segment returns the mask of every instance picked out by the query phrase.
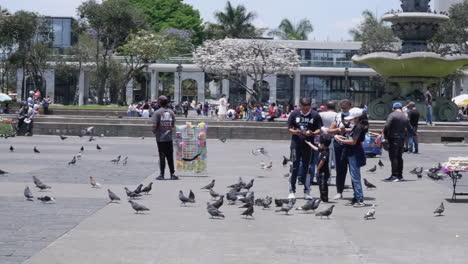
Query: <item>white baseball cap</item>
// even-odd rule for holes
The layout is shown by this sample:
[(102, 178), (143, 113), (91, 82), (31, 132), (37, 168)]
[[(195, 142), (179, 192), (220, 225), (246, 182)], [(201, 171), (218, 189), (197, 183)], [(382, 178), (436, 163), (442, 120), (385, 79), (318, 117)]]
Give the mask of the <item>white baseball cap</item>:
[(350, 108), (349, 115), (344, 118), (345, 120), (349, 120), (360, 117), (363, 115), (363, 109), (355, 107), (351, 109)]

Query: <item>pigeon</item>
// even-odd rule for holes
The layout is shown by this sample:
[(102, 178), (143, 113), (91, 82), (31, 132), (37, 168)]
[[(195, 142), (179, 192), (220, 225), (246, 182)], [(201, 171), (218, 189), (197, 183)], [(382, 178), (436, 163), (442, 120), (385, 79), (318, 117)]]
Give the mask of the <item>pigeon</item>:
[(265, 156), (269, 156), (268, 153), (268, 151), (263, 147), (256, 149), (255, 152), (259, 153)]
[(152, 186), (153, 182), (150, 182), (147, 186), (142, 189), (141, 192), (146, 194), (147, 196), (152, 189)]
[(261, 154), (256, 151), (257, 150), (252, 150), (252, 154), (255, 156), (257, 156)]
[(78, 137), (81, 138), (84, 136), (80, 133), (79, 135), (78, 133)]
[(60, 134), (60, 138), (62, 141), (67, 139), (68, 137), (61, 135)]
[(190, 204), (191, 203), (195, 203), (195, 195), (191, 189), (189, 192), (189, 196), (188, 196)]
[(186, 203), (191, 203), (190, 199), (184, 195), (182, 190), (180, 190), (179, 193), (179, 200), (181, 201), (181, 205), (184, 205), (185, 207)]
[(301, 210), (307, 212), (311, 210), (315, 212), (315, 210), (319, 207), (321, 200), (322, 199), (315, 198), (311, 200), (309, 200), (302, 206), (295, 209), (297, 210)]
[(284, 205), (282, 204), (287, 204), (289, 201), (289, 199), (274, 199), (274, 200), (276, 207), (281, 207)]
[(417, 174), (417, 171), (418, 167), (415, 168), (408, 173), (412, 174)]
[(263, 199), (262, 198), (256, 199), (254, 204), (258, 206), (262, 206), (264, 210), (265, 209), (270, 208), (270, 206), (272, 203), (272, 197), (271, 197), (268, 196)]
[(4, 171), (0, 169), (0, 175), (6, 174), (9, 172)]
[(80, 160), (82, 156), (82, 152), (81, 151), (77, 153), (76, 157), (79, 161)]
[(77, 160), (75, 155), (70, 162), (69, 161), (68, 165), (75, 165)]
[(383, 160), (379, 160), (378, 164), (380, 168), (384, 167), (384, 165), (382, 161)]
[(143, 184), (139, 184), (141, 185), (138, 185), (136, 189), (135, 188), (134, 193), (138, 194), (141, 193), (143, 186)]
[(333, 209), (335, 205), (332, 205), (332, 206), (325, 210), (316, 214), (316, 216), (320, 216), (320, 218), (324, 217), (325, 215), (328, 219), (331, 214), (332, 214), (333, 210)]
[(226, 194), (226, 198), (229, 202), (229, 204), (235, 204), (235, 202), (236, 202), (238, 198), (236, 193), (235, 191), (231, 191), (227, 193)]
[(440, 171), (441, 167), (440, 162), (439, 165), (437, 167), (433, 167), (429, 169), (429, 172), (436, 173)]
[(137, 194), (131, 191), (126, 187), (124, 187), (125, 190), (127, 195), (130, 199), (138, 197), (142, 196), (140, 195), (142, 194)]
[(202, 189), (206, 189), (208, 190), (213, 188), (215, 184), (215, 179), (213, 179), (209, 184), (201, 188)]
[(220, 138), (219, 140), (223, 143), (224, 143), (228, 140), (225, 138)]
[(100, 188), (101, 184), (99, 184), (91, 175), (90, 177), (90, 183), (93, 189), (94, 188)]
[(121, 200), (120, 197), (119, 197), (109, 189), (106, 191), (108, 191), (108, 195), (111, 201), (110, 201), (111, 203), (115, 201), (119, 201)]
[(126, 166), (128, 162), (128, 157), (125, 157), (123, 160), (123, 164), (122, 162), (123, 166)]
[(444, 205), (442, 202), (439, 207), (434, 211), (434, 214), (439, 214), (436, 216), (442, 216), (442, 214), (445, 210)]
[(442, 176), (436, 173), (432, 172), (427, 172), (427, 176), (434, 180), (442, 180), (443, 178)]
[(418, 172), (416, 173), (417, 177), (418, 178), (422, 178), (422, 173)]
[(249, 217), (249, 216), (253, 218), (254, 208), (253, 204), (252, 206), (251, 204), (241, 215), (245, 216), (245, 218)]
[(293, 207), (296, 201), (296, 199), (289, 199), (289, 202), (287, 204), (283, 203), (282, 207), (279, 209), (274, 212), (286, 212), (286, 214), (289, 214), (289, 212)]
[(217, 201), (216, 201), (212, 204), (210, 205), (218, 209), (223, 205), (224, 201), (224, 195), (221, 195)]
[(374, 166), (374, 167), (366, 171), (369, 172), (375, 172), (377, 169), (377, 165)]
[(251, 180), (251, 181), (243, 186), (243, 188), (248, 190), (249, 191), (251, 190), (249, 189), (253, 187), (254, 179)]
[(92, 133), (94, 129), (94, 127), (90, 126), (92, 127), (88, 127), (86, 130), (86, 134), (88, 135)]
[(36, 198), (44, 203), (56, 201), (55, 200), (53, 197), (48, 196), (44, 196), (42, 197), (41, 197)]
[(34, 184), (37, 184), (35, 185), (40, 184), (43, 182), (35, 176), (32, 176)]
[(36, 153), (40, 153), (41, 152), (37, 149), (36, 145), (33, 150), (35, 154)]
[(128, 202), (130, 203), (132, 207), (135, 211), (135, 214), (137, 214), (141, 211), (148, 211), (150, 210), (146, 207), (133, 201), (129, 200)]
[(268, 170), (272, 168), (273, 164), (271, 161), (269, 164), (264, 167), (264, 169), (267, 169)]
[(99, 145), (98, 143), (96, 146), (97, 151), (98, 150), (101, 151), (102, 149)]
[(140, 138), (143, 140), (146, 138), (143, 136)]
[(119, 163), (120, 159), (121, 159), (121, 155), (120, 155), (116, 158), (111, 160), (111, 162), (115, 164)]
[(211, 218), (220, 217), (224, 219), (225, 217), (222, 213), (221, 211), (220, 211), (216, 208), (212, 206), (211, 205), (208, 201), (207, 203), (207, 211), (211, 216)]
[(14, 152), (14, 150), (13, 146), (9, 146), (11, 147), (9, 148), (10, 152)]
[(40, 189), (40, 191), (44, 191), (46, 189), (50, 189), (51, 187), (42, 183), (43, 182), (38, 182), (40, 183), (36, 183), (36, 187)]
[(290, 161), (290, 159), (289, 159), (284, 156), (283, 155), (283, 160), (282, 164), (285, 168)]
[(377, 205), (373, 204), (371, 208), (369, 210), (364, 216), (365, 221), (366, 220), (371, 219), (375, 219), (375, 206)]
[(28, 186), (27, 186), (24, 191), (24, 195), (27, 199), (29, 201), (33, 201), (34, 196), (33, 195)]
[(212, 198), (217, 198), (221, 195), (220, 194), (216, 192), (212, 189), (209, 189), (209, 193)]
[[(238, 200), (244, 203), (249, 203), (253, 204), (254, 202), (255, 197), (254, 192), (252, 192), (247, 195), (248, 196), (238, 198)], [(239, 193), (238, 194), (239, 196)]]
[(84, 150), (84, 146), (81, 146), (80, 151), (83, 152)]
[(365, 178), (364, 179), (364, 184), (367, 188), (368, 189), (375, 189), (376, 187), (375, 185), (371, 183)]
[(202, 153), (198, 153), (198, 154), (191, 158), (182, 158), (182, 160), (188, 162), (196, 160), (201, 154)]
[(96, 140), (95, 137), (91, 136), (90, 136), (88, 141), (91, 142)]

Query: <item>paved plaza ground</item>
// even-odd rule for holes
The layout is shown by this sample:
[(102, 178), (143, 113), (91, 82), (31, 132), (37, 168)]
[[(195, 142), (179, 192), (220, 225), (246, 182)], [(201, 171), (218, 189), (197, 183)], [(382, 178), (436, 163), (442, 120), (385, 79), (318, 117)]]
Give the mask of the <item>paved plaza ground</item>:
[[(245, 181), (255, 178), (254, 190), (256, 197), (271, 196), (284, 199), (287, 195), (287, 179), (283, 175), (289, 170), (281, 166), (282, 156), (289, 154), (288, 141), (263, 141), (229, 140), (225, 143), (215, 140), (208, 140), (209, 178), (182, 177), (180, 181), (154, 181), (157, 162), (156, 145), (153, 138), (98, 138), (96, 142), (88, 142), (86, 138), (71, 137), (64, 141), (55, 136), (0, 138), (0, 169), (10, 172), (0, 177), (0, 263), (54, 264), (97, 263), (102, 264), (133, 263), (270, 263), (466, 263), (466, 249), (468, 245), (468, 200), (461, 197), (456, 203), (449, 200), (452, 191), (448, 179), (436, 182), (426, 177), (418, 180), (413, 174), (405, 174), (407, 182), (385, 183), (380, 180), (389, 176), (390, 168), (387, 153), (381, 158), (386, 166), (375, 173), (363, 173), (363, 177), (377, 185), (377, 190), (365, 190), (366, 204), (378, 204), (375, 220), (363, 221), (363, 216), (369, 208), (344, 207), (345, 200), (336, 201), (334, 214), (327, 220), (293, 210), (290, 216), (274, 212), (274, 208), (265, 210), (255, 207), (254, 220), (243, 219), (238, 205), (222, 205), (221, 210), (227, 215), (225, 220), (211, 220), (206, 211), (206, 202), (211, 200), (208, 193), (199, 189), (216, 178), (215, 190), (224, 193), (227, 185), (236, 182), (240, 175)], [(405, 172), (419, 165), (427, 168), (444, 161), (450, 156), (468, 156), (467, 145), (434, 145), (420, 146), (421, 155), (405, 154)], [(145, 196), (137, 201), (151, 209), (147, 214), (135, 215), (126, 200), (124, 186), (134, 189), (141, 182), (145, 184), (154, 180), (152, 195)], [(55, 197), (57, 202), (50, 204), (26, 201), (23, 195), (24, 186), (29, 186), (36, 197), (45, 194)], [(178, 199), (178, 190), (188, 192), (191, 188), (195, 192), (197, 203), (182, 208)], [(31, 180), (32, 174), (53, 188), (47, 192), (38, 192)], [(107, 187), (123, 198), (121, 204), (108, 204)], [(66, 165), (83, 145), (85, 149), (83, 157), (74, 167)], [(129, 156), (128, 166), (110, 164), (110, 160), (118, 155)], [(264, 146), (272, 157), (253, 156), (250, 149)], [(432, 213), (441, 202), (445, 203), (446, 211), (443, 217), (435, 217)], [(88, 176), (94, 176), (102, 185), (101, 189), (91, 188)], [(260, 170), (260, 161), (275, 163), (271, 171)], [(364, 171), (378, 163), (378, 159), (369, 159)], [(37, 146), (41, 153), (33, 154), (33, 146)], [(330, 198), (336, 193), (333, 185), (330, 189)], [(353, 193), (349, 189), (344, 196), (349, 199)], [(314, 186), (312, 195), (318, 196), (318, 188)], [(329, 204), (321, 204), (319, 211), (327, 208)], [(103, 147), (101, 152), (96, 150), (96, 143)], [(8, 147), (14, 145), (15, 152), (10, 153)], [(298, 200), (296, 205), (302, 205), (305, 200)]]

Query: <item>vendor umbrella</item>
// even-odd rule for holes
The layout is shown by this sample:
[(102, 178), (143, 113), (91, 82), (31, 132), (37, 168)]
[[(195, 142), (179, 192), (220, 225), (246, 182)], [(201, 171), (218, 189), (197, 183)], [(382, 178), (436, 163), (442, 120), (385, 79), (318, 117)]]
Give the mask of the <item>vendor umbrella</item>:
[(463, 94), (461, 95), (460, 95), (456, 97), (452, 98), (452, 101), (460, 107), (463, 107), (468, 105), (468, 94)]
[(7, 101), (11, 101), (12, 99), (11, 97), (6, 94), (0, 93), (0, 102)]

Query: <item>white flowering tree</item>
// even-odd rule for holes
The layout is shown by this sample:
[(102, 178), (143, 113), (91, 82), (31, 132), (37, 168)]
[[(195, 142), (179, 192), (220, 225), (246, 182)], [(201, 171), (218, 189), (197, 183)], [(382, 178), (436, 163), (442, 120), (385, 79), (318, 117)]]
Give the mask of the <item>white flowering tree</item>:
[[(193, 54), (193, 59), (196, 65), (212, 76), (217, 79), (227, 79), (235, 82), (245, 89), (250, 96), (250, 100), (254, 102), (258, 102), (262, 95), (262, 85), (265, 78), (271, 75), (278, 74), (287, 74), (292, 75), (294, 70), (299, 67), (299, 57), (295, 49), (283, 46), (275, 42), (263, 40), (233, 39), (226, 39), (222, 40), (209, 40), (204, 42), (202, 46), (198, 47)], [(244, 80), (245, 77), (253, 80), (253, 87), (248, 87)]]

